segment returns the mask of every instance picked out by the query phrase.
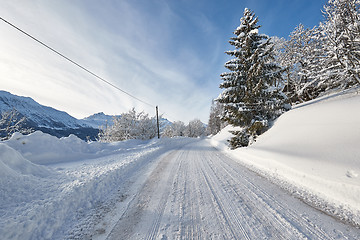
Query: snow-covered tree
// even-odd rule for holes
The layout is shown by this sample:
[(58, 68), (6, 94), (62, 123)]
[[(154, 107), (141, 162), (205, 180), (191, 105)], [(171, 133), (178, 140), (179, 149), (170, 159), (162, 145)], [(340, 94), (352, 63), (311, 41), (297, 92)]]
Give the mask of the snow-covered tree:
[(327, 4), (324, 7), (324, 14), (326, 19), (320, 26), (326, 39), (325, 50), (326, 55), (323, 63), (324, 67), (319, 74), (319, 82), (323, 83), (328, 88), (335, 88), (339, 87), (343, 89), (360, 84), (360, 14), (359, 10), (360, 4), (360, 0), (329, 0)]
[(185, 136), (185, 131), (186, 127), (184, 123), (181, 121), (176, 121), (166, 126), (163, 132), (162, 136), (167, 137)]
[(224, 109), (223, 110), (223, 105), (217, 101), (214, 101), (213, 99), (210, 111), (209, 119), (206, 131), (210, 135), (214, 135), (218, 133), (224, 126), (225, 128), (226, 123), (224, 123), (221, 119)]
[(193, 121), (192, 119), (186, 127), (185, 132), (185, 136), (190, 137), (199, 137), (204, 135), (205, 131), (205, 127), (203, 123), (198, 119), (194, 119)]
[(185, 136), (185, 130), (186, 128), (185, 123), (184, 123), (181, 121), (175, 121), (172, 125), (174, 132), (175, 136)]
[(143, 112), (141, 112), (138, 116), (136, 128), (137, 129), (136, 134), (136, 139), (140, 139), (144, 140), (151, 139), (157, 136), (157, 125), (156, 120), (153, 116), (153, 118), (149, 118), (148, 114), (146, 114)]
[(245, 9), (240, 26), (233, 32), (236, 36), (231, 38), (229, 42), (236, 49), (225, 53), (234, 58), (225, 63), (225, 67), (231, 71), (221, 74), (222, 82), (219, 87), (224, 89), (222, 93), (217, 100), (224, 105), (224, 115), (222, 119), (233, 125), (242, 127), (242, 131), (232, 132), (235, 136), (230, 140), (231, 148), (246, 146), (259, 135), (266, 131), (271, 121), (278, 117), (285, 109), (285, 104), (286, 96), (280, 92), (279, 84), (282, 80), (282, 73), (283, 69), (279, 65), (275, 63), (274, 54), (274, 47), (268, 36), (258, 33), (259, 26), (258, 19), (249, 9)]
[(99, 137), (99, 141), (106, 142), (110, 142), (121, 141), (131, 139), (140, 139), (144, 140), (154, 138), (157, 133), (157, 129), (156, 122), (154, 118), (149, 118), (149, 116), (143, 112), (137, 113), (133, 107), (129, 112), (121, 114), (121, 116), (113, 118), (113, 125), (109, 126), (105, 126), (104, 128), (100, 130)]
[(9, 111), (5, 111), (1, 113), (0, 124), (0, 139), (1, 141), (9, 139), (13, 133), (18, 132), (22, 133), (23, 134), (28, 134), (34, 131), (30, 128), (24, 127), (24, 123), (26, 122), (26, 117), (20, 117), (18, 112), (14, 109)]
[(175, 137), (172, 127), (172, 124), (168, 124), (170, 125), (167, 125), (164, 129), (162, 133), (162, 137), (168, 137), (170, 138)]
[(283, 49), (279, 54), (278, 60), (281, 65), (285, 67), (284, 77), (285, 79), (285, 86), (283, 91), (287, 94), (288, 98), (294, 103), (310, 100), (318, 96), (319, 92), (323, 91), (320, 84), (319, 84), (317, 75), (321, 68), (321, 60), (324, 55), (323, 47), (324, 43), (324, 40), (317, 26), (311, 29), (306, 28), (300, 23), (290, 35), (288, 40), (282, 44)]

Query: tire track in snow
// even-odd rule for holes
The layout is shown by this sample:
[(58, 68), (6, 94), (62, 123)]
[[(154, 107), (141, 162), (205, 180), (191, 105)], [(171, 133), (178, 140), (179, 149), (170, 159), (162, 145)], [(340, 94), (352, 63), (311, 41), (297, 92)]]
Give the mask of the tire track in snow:
[(222, 194), (223, 190), (221, 188), (218, 183), (219, 181), (214, 174), (214, 172), (208, 168), (206, 172), (205, 170), (206, 166), (204, 162), (204, 158), (200, 157), (201, 164), (201, 169), (202, 175), (208, 188), (214, 199), (216, 204), (219, 208), (221, 213), (225, 220), (225, 222), (229, 229), (231, 233), (231, 239), (251, 239), (246, 230), (242, 224), (237, 213), (236, 208), (231, 201), (228, 201), (226, 197)]
[[(129, 239), (133, 237), (136, 226), (141, 222), (145, 211), (147, 208), (152, 198), (152, 195), (155, 191), (156, 186), (161, 180), (163, 176), (163, 173), (166, 169), (176, 153), (177, 152), (171, 152), (162, 158), (154, 170), (146, 181), (143, 186), (138, 193), (137, 193), (129, 204), (126, 210), (112, 230), (107, 238), (108, 240), (115, 239)], [(156, 224), (152, 227), (156, 229)], [(161, 214), (161, 208), (160, 211)]]
[(201, 205), (197, 191), (198, 187), (199, 187), (197, 179), (197, 174), (195, 170), (194, 161), (189, 159), (183, 164), (187, 166), (184, 168), (185, 172), (185, 189), (184, 193), (186, 208), (189, 211), (184, 211), (184, 215), (187, 223), (182, 223), (185, 227), (186, 231), (185, 232), (185, 239), (203, 239), (202, 235), (203, 231), (200, 224), (201, 220), (200, 213), (200, 205)]
[[(200, 214), (200, 210), (199, 206), (202, 204), (199, 202), (199, 198), (197, 190), (198, 184), (197, 178), (195, 174), (196, 174), (193, 167), (190, 167), (189, 171), (192, 171), (192, 174), (194, 181), (190, 181), (192, 184), (190, 190), (189, 188), (189, 193), (191, 197), (189, 202), (191, 209), (192, 222), (192, 226), (194, 227), (192, 236), (190, 236), (194, 239), (203, 239), (202, 235), (203, 231), (200, 224), (201, 218)], [(192, 204), (195, 202), (197, 204)]]
[[(180, 236), (178, 237), (183, 238), (185, 235), (187, 239), (188, 237), (189, 228), (187, 223), (188, 221), (187, 213), (189, 197), (188, 194), (188, 188), (189, 188), (187, 179), (189, 174), (188, 172), (187, 165), (183, 163), (184, 159), (183, 158), (180, 164), (181, 164), (181, 171), (179, 171), (179, 177), (182, 185), (181, 186), (181, 193), (182, 193), (180, 202), (179, 203), (179, 220), (180, 220), (178, 224), (179, 226), (179, 232)], [(187, 154), (184, 157), (186, 160), (189, 153), (190, 152), (186, 151)]]
[[(181, 224), (183, 220), (183, 214), (185, 206), (184, 207), (185, 189), (184, 191), (185, 186), (184, 179), (185, 179), (183, 175), (186, 172), (182, 169), (184, 168), (184, 164), (182, 164), (182, 160), (180, 160), (178, 172), (176, 173), (175, 178), (172, 184), (172, 194), (171, 203), (169, 207), (169, 211), (170, 215), (174, 216), (176, 219), (167, 219), (169, 220), (168, 227), (169, 227), (171, 232), (175, 232), (181, 235), (182, 228)], [(169, 232), (169, 229), (165, 229), (168, 230)]]
[[(291, 228), (301, 233), (304, 237), (313, 239), (313, 238), (326, 240), (329, 239), (335, 239), (330, 236), (323, 230), (314, 224), (306, 218), (301, 217), (290, 209), (284, 207), (284, 204), (280, 203), (277, 199), (269, 194), (260, 187), (252, 182), (245, 174), (241, 175), (239, 172), (234, 170), (237, 167), (235, 162), (231, 162), (233, 160), (225, 158), (220, 159), (220, 158), (216, 160), (220, 160), (219, 164), (233, 181), (241, 178), (242, 180), (246, 182), (248, 193), (249, 200), (248, 202), (252, 203), (255, 199), (260, 203), (257, 205), (252, 205), (257, 208), (259, 212), (262, 212), (271, 216), (268, 218), (275, 219), (279, 223), (278, 227), (279, 226), (283, 225), (282, 231), (287, 232), (289, 231), (289, 225), (291, 225)], [(234, 193), (239, 196), (239, 193), (233, 189)], [(227, 178), (229, 186), (234, 186), (229, 183), (229, 178)], [(250, 194), (252, 195), (253, 199), (250, 199)], [(268, 210), (264, 212), (264, 208)]]
[[(305, 235), (293, 228), (291, 224), (279, 214), (275, 214), (268, 208), (264, 207), (258, 196), (251, 191), (254, 191), (238, 179), (244, 180), (245, 176), (241, 175), (236, 179), (229, 175), (227, 169), (215, 169), (210, 160), (208, 162), (209, 166), (222, 184), (224, 186), (226, 186), (226, 194), (229, 199), (240, 199), (241, 207), (238, 208), (241, 217), (246, 224), (252, 239), (258, 237), (258, 234), (252, 230), (254, 228), (258, 230), (263, 229), (262, 231), (267, 233), (268, 237), (286, 239), (306, 239)], [(217, 158), (217, 165), (223, 160)], [(254, 225), (250, 226), (249, 221)], [(242, 186), (242, 188), (236, 187), (234, 186)], [(225, 175), (222, 171), (225, 171)], [(230, 178), (232, 181), (229, 180), (229, 176)]]
[(323, 239), (356, 239), (356, 233), (360, 232), (337, 222), (289, 195), (286, 192), (217, 151), (203, 141), (188, 145), (181, 149), (173, 151), (155, 162), (156, 166), (139, 192), (132, 201), (124, 215), (119, 221), (110, 239)]
[[(198, 185), (195, 183), (196, 177), (195, 170), (191, 164), (193, 162), (188, 160), (190, 152), (184, 149), (184, 153), (180, 156), (174, 162), (180, 166), (170, 173), (175, 176), (170, 193), (172, 197), (167, 210), (172, 217), (167, 216), (168, 219), (164, 219), (162, 220), (165, 226), (165, 233), (167, 230), (167, 235), (171, 236), (171, 229), (172, 233), (176, 233), (178, 235), (171, 237), (175, 239), (203, 239), (202, 236), (203, 230), (200, 223), (201, 219), (199, 205), (200, 207), (199, 198), (196, 190)], [(166, 220), (174, 223), (173, 226), (169, 226), (169, 223), (165, 223)], [(169, 229), (170, 227), (170, 234), (169, 233)]]
[[(163, 216), (166, 205), (170, 194), (171, 186), (173, 186), (174, 179), (175, 175), (171, 173), (179, 172), (179, 169), (181, 165), (181, 161), (180, 164), (173, 164), (173, 165), (169, 174), (164, 191), (159, 202), (155, 211), (155, 217), (150, 229), (145, 237), (146, 240), (155, 239), (158, 233), (161, 220)], [(172, 162), (178, 162), (179, 158), (180, 160), (184, 153), (185, 152), (181, 152), (176, 158), (177, 159), (172, 159)]]
[(194, 174), (192, 177), (195, 186), (198, 191), (197, 195), (198, 197), (197, 206), (199, 219), (201, 222), (202, 238), (197, 239), (220, 239), (221, 237), (224, 239), (231, 239), (229, 227), (229, 226), (225, 224), (226, 221), (214, 199), (214, 198), (207, 184), (204, 180), (203, 172), (199, 166), (198, 159), (194, 159), (196, 160), (190, 161)]
[[(336, 222), (331, 218), (312, 208), (291, 196), (286, 192), (258, 175), (246, 169), (231, 159), (220, 153), (212, 154), (210, 148), (198, 154), (198, 158), (201, 159), (199, 166), (203, 175), (208, 177), (207, 181), (207, 185), (212, 185), (212, 193), (217, 194), (217, 199), (220, 204), (227, 219), (225, 223), (235, 220), (233, 224), (238, 226), (243, 224), (248, 236), (252, 239), (325, 239), (358, 239), (356, 233), (359, 230), (349, 230), (349, 226), (344, 225), (340, 222)], [(235, 238), (238, 239), (244, 239), (242, 230)], [(236, 200), (242, 200), (241, 207), (235, 204)], [(239, 214), (239, 218), (234, 217), (229, 213), (233, 212)], [(237, 227), (233, 227), (233, 233), (236, 233)], [(322, 224), (329, 220), (331, 223)], [(236, 223), (237, 218), (241, 223)]]

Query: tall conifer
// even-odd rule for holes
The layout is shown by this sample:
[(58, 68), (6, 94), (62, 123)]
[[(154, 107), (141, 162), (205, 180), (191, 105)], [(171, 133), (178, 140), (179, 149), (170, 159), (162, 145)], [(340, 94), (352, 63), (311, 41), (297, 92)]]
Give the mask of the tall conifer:
[(285, 102), (286, 96), (280, 92), (278, 85), (281, 82), (282, 68), (274, 62), (274, 48), (268, 36), (259, 34), (258, 18), (249, 9), (245, 9), (240, 26), (234, 31), (235, 37), (230, 38), (229, 43), (236, 48), (234, 50), (225, 52), (232, 57), (224, 66), (230, 71), (220, 75), (223, 82), (219, 86), (224, 90), (217, 100), (224, 105), (224, 113), (223, 120), (234, 126), (239, 126), (242, 130), (233, 132), (234, 136), (230, 141), (231, 147), (235, 148), (248, 145), (252, 141), (259, 135), (266, 131), (270, 122), (280, 115), (285, 108)]

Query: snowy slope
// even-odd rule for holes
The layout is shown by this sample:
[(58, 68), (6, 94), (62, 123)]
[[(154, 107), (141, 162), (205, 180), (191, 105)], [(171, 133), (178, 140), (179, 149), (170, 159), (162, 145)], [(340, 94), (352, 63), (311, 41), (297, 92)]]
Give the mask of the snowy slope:
[(61, 128), (59, 129), (68, 128), (72, 128), (89, 127), (77, 119), (71, 116), (65, 112), (57, 110), (53, 108), (41, 105), (35, 101), (31, 98), (27, 97), (17, 96), (5, 91), (0, 91), (0, 111), (8, 111), (14, 109), (16, 109), (20, 114), (24, 116), (29, 120), (36, 124), (40, 127), (51, 128)]
[[(227, 132), (231, 127), (226, 128), (210, 140), (214, 146), (219, 148), (253, 169), (262, 173), (275, 181), (280, 181), (284, 187), (297, 191), (299, 195), (323, 210), (327, 208), (330, 212), (340, 208), (348, 210), (348, 213), (332, 212), (345, 220), (360, 222), (360, 111), (360, 95), (355, 90), (322, 98), (295, 107), (290, 111), (284, 114), (277, 120), (272, 128), (258, 138), (257, 142), (250, 147), (233, 151), (228, 150), (226, 141), (232, 135)], [(317, 200), (312, 200), (314, 195)]]

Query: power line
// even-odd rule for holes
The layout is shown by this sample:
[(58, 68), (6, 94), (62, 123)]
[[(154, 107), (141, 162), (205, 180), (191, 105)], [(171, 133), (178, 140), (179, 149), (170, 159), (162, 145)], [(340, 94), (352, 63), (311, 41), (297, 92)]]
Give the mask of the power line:
[(26, 32), (8, 21), (1, 17), (0, 18), (0, 19), (12, 27), (29, 37), (48, 49), (57, 54), (68, 61), (92, 75), (98, 79), (102, 81), (116, 89), (129, 96), (149, 106), (154, 107), (156, 107), (155, 106), (140, 99), (120, 88), (103, 78), (72, 60), (53, 48), (44, 43)]

